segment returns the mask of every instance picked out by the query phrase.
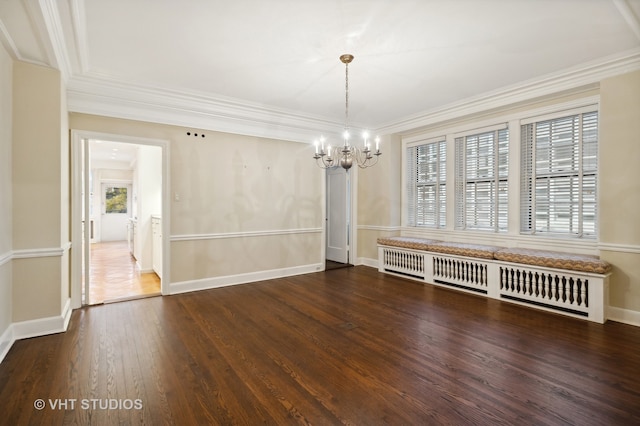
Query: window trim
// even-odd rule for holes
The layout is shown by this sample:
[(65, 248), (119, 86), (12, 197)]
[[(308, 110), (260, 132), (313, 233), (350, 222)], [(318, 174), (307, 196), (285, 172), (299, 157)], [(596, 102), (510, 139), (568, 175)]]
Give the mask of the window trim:
[[(401, 147), (400, 180), (400, 227), (396, 228), (402, 235), (498, 245), (527, 247), (546, 249), (554, 248), (563, 249), (570, 247), (580, 253), (594, 253), (599, 243), (599, 230), (596, 229), (597, 239), (580, 239), (557, 235), (531, 235), (521, 234), (520, 213), (520, 123), (527, 120), (533, 120), (541, 117), (565, 116), (567, 111), (588, 108), (600, 111), (600, 95), (590, 89), (586, 91), (576, 92), (571, 100), (566, 95), (551, 94), (543, 99), (530, 99), (519, 105), (511, 105), (487, 118), (488, 110), (470, 114), (460, 113), (459, 115), (423, 123), (422, 131), (416, 131), (400, 136)], [(510, 134), (510, 174), (508, 214), (508, 233), (499, 233), (471, 230), (458, 230), (454, 228), (455, 218), (454, 213), (455, 197), (453, 181), (455, 172), (454, 168), (455, 164), (453, 152), (455, 135), (496, 125), (495, 123), (508, 123), (512, 130)], [(408, 226), (407, 219), (406, 185), (407, 179), (405, 148), (412, 144), (436, 138), (446, 135), (448, 153), (447, 163), (447, 226), (443, 229), (439, 229)], [(599, 209), (596, 205), (596, 215)]]
[[(500, 208), (499, 199), (500, 183), (504, 182), (507, 192), (509, 188), (509, 172), (510, 140), (511, 132), (507, 121), (506, 123), (473, 129), (453, 135), (455, 147), (454, 161), (455, 175), (454, 213), (455, 217), (454, 229), (461, 231), (471, 231), (497, 233), (505, 233), (509, 231), (509, 201), (508, 194), (506, 204), (507, 214), (505, 226), (500, 228)], [(476, 181), (491, 182), (495, 188), (494, 202), (492, 208), (494, 219), (494, 223), (492, 228), (469, 227), (467, 220), (467, 186), (472, 179), (468, 178), (467, 159), (467, 137), (486, 135), (492, 133), (494, 138), (493, 143), (493, 171), (492, 176), (485, 179), (475, 179)], [(507, 177), (501, 177), (499, 173), (500, 161), (499, 140), (499, 133), (507, 130)]]
[[(520, 180), (520, 210), (519, 231), (521, 235), (537, 237), (541, 236), (553, 238), (560, 238), (584, 240), (599, 240), (599, 225), (598, 220), (599, 216), (598, 191), (600, 172), (599, 149), (600, 139), (599, 134), (601, 122), (599, 104), (590, 104), (581, 107), (563, 110), (548, 114), (531, 117), (521, 120), (520, 130), (521, 138), (521, 158), (519, 170)], [(536, 157), (535, 132), (536, 124), (575, 116), (579, 116), (579, 126), (577, 133), (579, 156), (577, 170), (565, 171), (562, 175), (569, 175), (577, 178), (579, 183), (578, 196), (579, 216), (578, 233), (565, 232), (536, 231), (536, 183), (539, 179), (536, 170)], [(583, 132), (584, 128), (583, 119), (585, 114), (596, 113), (597, 127), (596, 156), (596, 167), (594, 172), (585, 172), (583, 163), (584, 159)], [(584, 214), (583, 185), (585, 176), (595, 176), (595, 187), (594, 232), (585, 235), (584, 228)], [(527, 140), (524, 128), (529, 126), (532, 130), (531, 139), (531, 146), (526, 148)], [(557, 172), (542, 173), (541, 179), (546, 177), (552, 179)], [(525, 199), (527, 194), (533, 198), (528, 204)], [(524, 161), (530, 162), (525, 168)], [(525, 214), (527, 207), (529, 214)]]
[[(406, 225), (417, 228), (445, 229), (447, 224), (447, 219), (446, 215), (447, 209), (447, 167), (448, 159), (447, 138), (445, 134), (443, 136), (424, 139), (405, 144), (403, 148), (403, 171), (405, 175), (403, 178), (403, 195), (406, 201), (403, 217)], [(410, 150), (432, 144), (443, 144), (444, 156), (444, 165), (445, 173), (443, 182), (438, 178), (436, 183), (427, 186), (434, 186), (436, 191), (436, 211), (435, 215), (436, 219), (434, 224), (417, 224), (417, 187), (419, 186), (416, 181), (408, 182), (413, 175), (413, 169), (409, 169), (409, 160), (408, 156)], [(442, 223), (439, 222), (443, 208), (445, 216)], [(444, 206), (441, 206), (440, 199), (440, 195), (444, 195)], [(440, 159), (437, 159), (438, 165), (440, 165)], [(444, 194), (440, 193), (444, 189)]]

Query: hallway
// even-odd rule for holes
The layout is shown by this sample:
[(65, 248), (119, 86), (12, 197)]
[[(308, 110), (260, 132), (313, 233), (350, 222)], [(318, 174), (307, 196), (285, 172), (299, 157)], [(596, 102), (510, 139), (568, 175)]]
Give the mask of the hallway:
[(90, 297), (89, 304), (97, 304), (150, 296), (160, 294), (160, 278), (154, 273), (139, 273), (135, 260), (131, 255), (126, 241), (116, 241), (91, 244), (90, 275)]

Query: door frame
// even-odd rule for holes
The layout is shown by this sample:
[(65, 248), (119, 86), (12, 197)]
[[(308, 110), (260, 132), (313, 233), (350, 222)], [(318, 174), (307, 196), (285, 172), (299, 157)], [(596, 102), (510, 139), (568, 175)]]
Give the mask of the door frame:
[[(142, 145), (159, 146), (162, 150), (162, 231), (163, 235), (162, 248), (162, 262), (163, 278), (161, 278), (161, 295), (169, 295), (170, 285), (170, 203), (170, 141), (161, 139), (146, 138), (117, 134), (71, 129), (71, 241), (72, 245), (71, 256), (71, 284), (70, 293), (72, 310), (82, 307), (82, 243), (83, 191), (82, 185), (83, 179), (83, 165), (87, 176), (90, 154), (87, 141), (94, 139)], [(84, 263), (89, 263), (87, 258)]]
[[(349, 212), (348, 223), (350, 224), (348, 232), (348, 264), (354, 265), (358, 265), (357, 250), (357, 205), (358, 169), (356, 166), (348, 170), (349, 195), (347, 203)], [(326, 261), (326, 251), (328, 234), (327, 233), (327, 215), (329, 204), (327, 186), (327, 169), (322, 174), (323, 181), (322, 185), (323, 197), (322, 213), (323, 217), (322, 232), (322, 243), (321, 256), (323, 264), (323, 270), (325, 269)]]

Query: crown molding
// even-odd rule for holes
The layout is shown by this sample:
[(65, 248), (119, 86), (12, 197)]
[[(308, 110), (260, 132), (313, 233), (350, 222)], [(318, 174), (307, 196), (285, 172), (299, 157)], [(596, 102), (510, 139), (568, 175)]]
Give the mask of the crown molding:
[(629, 5), (627, 0), (613, 0), (613, 2), (620, 13), (627, 23), (630, 29), (636, 36), (640, 41), (640, 17), (636, 16), (635, 14)]
[(587, 90), (599, 87), (599, 82), (604, 79), (640, 69), (640, 49), (634, 49), (615, 56), (608, 57), (598, 61), (589, 63), (506, 87), (442, 107), (410, 116), (400, 120), (392, 122), (375, 129), (375, 133), (382, 134), (407, 134), (435, 124), (520, 103), (530, 102), (537, 99), (568, 92)]
[[(84, 0), (66, 0), (70, 13), (74, 39), (70, 46), (76, 52), (70, 52), (65, 40), (58, 0), (22, 0), (25, 5), (39, 35), (48, 57), (48, 64), (41, 64), (59, 69), (63, 80), (67, 83), (69, 111), (196, 128), (261, 137), (309, 143), (320, 134), (339, 139), (343, 123), (323, 117), (302, 114), (296, 111), (285, 110), (235, 99), (179, 91), (124, 82), (105, 76), (88, 73), (89, 68), (85, 42), (86, 24), (84, 14)], [(596, 88), (602, 79), (634, 70), (640, 69), (640, 48), (630, 51), (486, 93), (458, 102), (402, 118), (382, 125), (373, 131), (378, 134), (405, 134), (417, 131), (434, 124), (558, 94)], [(640, 38), (640, 23), (625, 0), (612, 0), (631, 28)], [(0, 20), (0, 40), (14, 58), (23, 61), (4, 25)], [(74, 72), (70, 59), (74, 53), (81, 73)]]
[(0, 18), (0, 41), (5, 48), (9, 55), (15, 60), (22, 60), (18, 50), (13, 39), (6, 28), (4, 22)]
[[(260, 137), (309, 143), (322, 133), (330, 137), (341, 137), (336, 131), (342, 124), (328, 119), (246, 102), (238, 99), (209, 96), (196, 93), (128, 83), (99, 75), (71, 76), (68, 85), (68, 111), (217, 131)], [(374, 131), (378, 134), (406, 134), (434, 124), (558, 94), (597, 88), (602, 79), (640, 69), (640, 48), (621, 55), (524, 82), (440, 108), (411, 116), (382, 126)]]
[(31, 15), (37, 23), (39, 33), (46, 36), (47, 52), (54, 67), (59, 70), (64, 81), (68, 81), (72, 74), (72, 70), (69, 61), (68, 50), (66, 46), (64, 32), (62, 28), (61, 18), (56, 0), (39, 0), (37, 9), (40, 13), (36, 13), (36, 7), (31, 8)]
[(320, 133), (340, 137), (336, 130), (342, 128), (340, 123), (323, 118), (251, 103), (236, 99), (210, 96), (164, 88), (128, 83), (104, 76), (87, 74), (83, 76), (73, 76), (67, 84), (68, 110), (72, 112), (101, 115), (117, 118), (136, 120), (203, 129), (261, 137), (309, 143)]
[(40, 66), (51, 67), (49, 63), (44, 62), (30, 58), (24, 57), (20, 52), (16, 45), (14, 40), (9, 33), (2, 19), (0, 19), (0, 42), (5, 48), (10, 57), (14, 60)]
[(75, 53), (80, 69), (81, 73), (86, 73), (90, 70), (87, 43), (88, 36), (86, 30), (87, 26), (84, 0), (68, 0), (69, 2), (70, 18), (73, 31), (73, 45), (75, 49)]

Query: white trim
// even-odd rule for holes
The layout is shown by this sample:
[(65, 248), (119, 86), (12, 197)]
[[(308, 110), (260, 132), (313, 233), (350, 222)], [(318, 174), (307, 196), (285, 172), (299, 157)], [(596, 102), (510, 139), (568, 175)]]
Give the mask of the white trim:
[(575, 248), (592, 252), (601, 251), (608, 251), (635, 254), (640, 254), (640, 245), (605, 243), (588, 240), (584, 240), (564, 238), (553, 238), (525, 235), (505, 235), (475, 231), (454, 231), (442, 229), (422, 227), (361, 225), (356, 229), (361, 230), (387, 232), (402, 232), (403, 235), (448, 240), (453, 236), (456, 242), (477, 242), (483, 244), (499, 244), (503, 241), (505, 245), (527, 247), (563, 247), (568, 251)]
[(600, 81), (606, 78), (640, 69), (640, 47), (625, 52), (592, 62), (506, 87), (458, 102), (413, 115), (400, 120), (383, 125), (372, 132), (379, 134), (406, 133), (442, 122), (457, 119), (490, 110), (524, 102), (531, 104), (541, 97), (561, 94), (568, 91), (578, 92), (591, 90), (598, 87)]
[[(523, 264), (492, 259), (478, 258), (391, 246), (385, 246), (378, 244), (379, 273), (398, 274), (407, 278), (434, 285), (476, 294), (496, 299), (602, 323), (606, 322), (609, 299), (609, 283), (610, 273), (602, 274)], [(576, 285), (557, 288), (553, 278), (532, 279), (531, 276), (546, 277), (550, 274), (554, 279), (571, 280), (575, 283), (588, 281), (588, 287)], [(538, 285), (542, 286), (542, 292), (535, 291)], [(464, 265), (475, 265), (469, 269)], [(537, 282), (536, 286), (531, 285), (533, 281)]]
[(85, 4), (85, 0), (69, 0), (70, 12), (73, 30), (73, 40), (76, 51), (76, 55), (80, 66), (81, 73), (85, 73), (88, 72), (90, 67), (87, 44), (88, 39), (86, 29), (87, 25), (86, 21)]
[[(560, 108), (541, 114), (539, 113), (542, 111), (532, 111), (533, 113), (540, 114), (536, 116), (530, 115), (520, 120), (520, 125), (524, 125), (544, 121), (586, 113), (597, 112), (599, 111), (599, 99), (594, 99), (593, 103), (588, 102), (588, 103), (571, 108), (569, 103), (559, 105)], [(594, 98), (585, 98), (585, 102)], [(579, 102), (573, 102), (577, 104), (582, 104)], [(544, 108), (546, 110), (552, 108)]]
[(322, 133), (331, 138), (340, 139), (340, 135), (335, 131), (344, 125), (323, 117), (313, 116), (227, 97), (204, 95), (183, 90), (179, 91), (162, 87), (149, 86), (119, 81), (103, 75), (89, 74), (82, 76), (74, 76), (67, 85), (68, 103), (68, 111), (151, 122), (252, 136), (309, 143)]
[(464, 230), (456, 231), (422, 227), (402, 227), (401, 235), (404, 236), (435, 239), (463, 243), (471, 243), (493, 245), (507, 247), (520, 247), (534, 249), (552, 250), (573, 253), (598, 255), (598, 241), (592, 240), (561, 238), (551, 238), (539, 236), (506, 234), (495, 233), (488, 231), (478, 231)]
[(386, 232), (400, 232), (402, 227), (398, 226), (388, 226), (368, 225), (360, 225), (356, 228), (359, 230), (377, 231)]
[[(81, 247), (82, 227), (81, 221), (82, 213), (82, 177), (80, 172), (82, 165), (81, 145), (83, 140), (93, 139), (152, 146), (159, 146), (162, 150), (162, 235), (170, 235), (170, 176), (171, 172), (170, 161), (170, 140), (150, 138), (83, 130), (71, 129), (71, 225), (72, 241), (77, 247)], [(82, 279), (82, 250), (74, 250), (71, 261), (71, 286), (72, 304), (74, 309), (81, 307)], [(163, 295), (169, 294), (170, 260), (170, 241), (165, 236), (162, 247), (163, 278), (161, 278), (161, 291)]]
[(38, 8), (32, 11), (31, 16), (35, 15), (35, 10), (40, 12), (47, 36), (48, 45), (50, 48), (49, 52), (50, 61), (56, 62), (52, 65), (59, 70), (64, 81), (68, 81), (72, 73), (71, 66), (68, 58), (64, 32), (60, 17), (57, 0), (40, 0)]
[(14, 337), (14, 341), (22, 339), (42, 336), (62, 332), (64, 331), (64, 316), (53, 316), (51, 317), (42, 318), (14, 323), (12, 325)]
[(100, 178), (99, 181), (100, 184), (111, 185), (132, 185), (133, 183), (132, 179), (122, 179), (106, 178), (104, 179)]
[[(426, 137), (422, 134), (418, 134), (413, 136), (401, 139), (404, 149), (413, 147), (414, 146), (419, 146), (425, 144), (435, 143), (445, 141), (448, 139), (446, 134), (439, 136), (430, 136)], [(436, 132), (433, 134), (440, 133), (441, 132)]]
[(71, 299), (67, 299), (60, 315), (49, 317), (12, 323), (0, 337), (0, 361), (1, 363), (10, 349), (17, 340), (64, 332), (67, 330), (70, 320), (72, 312), (71, 305)]
[(626, 253), (636, 254), (640, 254), (640, 246), (638, 245), (614, 244), (616, 243), (599, 243), (598, 248), (599, 250), (619, 252)]
[(359, 260), (358, 261), (357, 265), (361, 265), (377, 269), (379, 268), (379, 263), (378, 259), (374, 259), (370, 258), (361, 257), (357, 259)]
[(272, 279), (318, 272), (324, 270), (324, 265), (320, 263), (293, 267), (254, 272), (241, 274), (215, 277), (171, 283), (169, 291), (171, 295), (216, 288), (235, 285), (250, 283)]
[(63, 247), (57, 248), (58, 247), (54, 248), (25, 249), (15, 250), (13, 252), (12, 258), (15, 259), (34, 258), (51, 257), (58, 257), (63, 255), (68, 248)]
[(12, 324), (14, 340), (18, 340), (27, 338), (36, 337), (63, 332), (66, 331), (69, 323), (72, 312), (71, 305), (71, 300), (67, 299), (60, 315), (19, 322)]
[(5, 253), (0, 255), (0, 267), (12, 260), (13, 256), (13, 252), (11, 251)]
[(276, 230), (254, 231), (235, 232), (223, 233), (197, 234), (191, 234), (173, 235), (168, 239), (172, 242), (177, 241), (184, 241), (205, 240), (218, 239), (241, 238), (266, 236), (299, 234), (314, 233), (321, 233), (323, 228), (301, 228), (299, 229)]
[(9, 351), (15, 342), (15, 339), (13, 331), (13, 324), (10, 324), (0, 337), (0, 363), (2, 362)]
[[(9, 33), (5, 25), (0, 18), (0, 41), (9, 55), (15, 60), (25, 62), (36, 63), (28, 60), (21, 56), (19, 51), (13, 39)], [(38, 65), (47, 65), (40, 62), (37, 62)]]
[(608, 306), (608, 318), (609, 320), (640, 327), (640, 311), (635, 311), (627, 309), (612, 306)]
[(613, 0), (614, 4), (629, 26), (629, 27), (640, 41), (640, 17), (636, 16), (632, 9), (630, 7), (627, 0)]
[[(474, 123), (467, 126), (472, 128), (466, 128), (455, 133), (452, 134), (454, 139), (467, 137), (468, 136), (475, 135), (502, 130), (509, 129), (509, 124), (508, 120), (506, 121), (497, 123), (486, 126), (484, 125), (478, 126), (478, 123)], [(493, 122), (498, 121), (497, 119)]]
[[(483, 119), (475, 120), (471, 117), (459, 117), (460, 121), (451, 123), (446, 126), (444, 139), (453, 138), (464, 136), (470, 134), (482, 133), (486, 128), (489, 130), (494, 129), (509, 128), (512, 121), (517, 121), (518, 125), (525, 124), (527, 120), (536, 119), (550, 115), (554, 117), (559, 117), (570, 115), (572, 111), (580, 110), (584, 108), (588, 111), (599, 110), (600, 96), (597, 95), (593, 96), (585, 96), (569, 101), (564, 102), (552, 103), (546, 106), (528, 109), (523, 108), (515, 112), (506, 111), (492, 119)], [(443, 131), (442, 127), (435, 130), (426, 129), (418, 133), (413, 133), (401, 137), (402, 144), (404, 149), (422, 141), (441, 140)], [(517, 128), (512, 131), (516, 132)]]
[[(335, 129), (342, 127), (342, 123), (323, 117), (313, 116), (230, 98), (208, 96), (163, 88), (126, 83), (102, 75), (91, 74), (82, 76), (73, 76), (68, 83), (68, 108), (70, 112), (76, 112), (189, 127), (193, 127), (231, 133), (309, 143), (320, 133), (340, 139)], [(490, 92), (380, 126), (373, 132), (380, 134), (406, 133), (429, 125), (523, 102), (532, 103), (535, 99), (570, 91), (574, 93), (596, 89), (601, 80), (640, 68), (640, 49), (634, 49), (620, 54)]]

